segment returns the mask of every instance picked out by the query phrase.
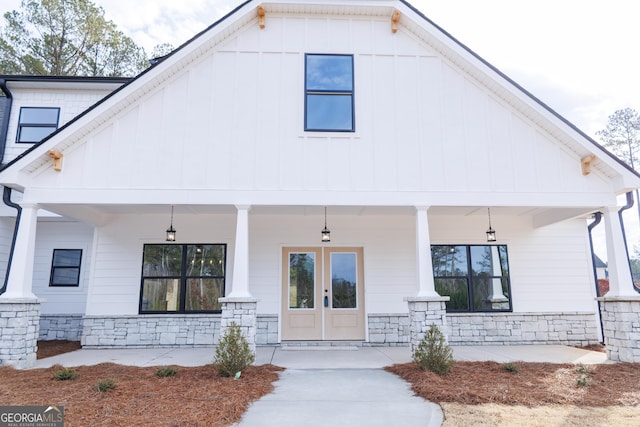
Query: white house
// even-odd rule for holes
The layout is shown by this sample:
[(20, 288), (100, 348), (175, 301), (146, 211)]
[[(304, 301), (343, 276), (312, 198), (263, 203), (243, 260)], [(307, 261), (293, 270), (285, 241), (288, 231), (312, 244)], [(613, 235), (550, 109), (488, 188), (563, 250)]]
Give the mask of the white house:
[[(6, 289), (0, 297), (0, 363), (26, 367), (35, 360), (36, 339), (79, 338), (85, 347), (196, 346), (214, 344), (230, 321), (238, 322), (253, 345), (349, 342), (361, 345), (414, 345), (432, 322), (443, 328), (451, 344), (594, 343), (600, 341), (600, 304), (607, 348), (612, 359), (640, 361), (640, 346), (635, 339), (640, 301), (632, 283), (615, 197), (640, 187), (640, 176), (563, 118), (402, 0), (287, 0), (246, 2), (134, 79), (103, 79), (0, 76), (0, 87), (6, 95), (3, 128), (5, 147), (0, 182), (6, 189), (2, 221), (3, 257), (8, 267)], [(610, 292), (598, 302), (587, 220), (600, 211), (606, 227)]]

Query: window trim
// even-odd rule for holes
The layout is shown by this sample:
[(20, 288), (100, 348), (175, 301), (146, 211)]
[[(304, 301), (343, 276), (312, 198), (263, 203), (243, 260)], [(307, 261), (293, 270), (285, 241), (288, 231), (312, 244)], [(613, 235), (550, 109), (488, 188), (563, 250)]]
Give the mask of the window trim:
[[(140, 286), (139, 307), (138, 314), (167, 315), (204, 314), (220, 314), (222, 310), (186, 310), (186, 291), (188, 279), (199, 278), (205, 277), (209, 279), (222, 279), (222, 296), (226, 296), (227, 256), (227, 243), (145, 243), (142, 248), (141, 277)], [(144, 282), (148, 278), (173, 279), (178, 279), (180, 288), (179, 309), (174, 311), (148, 310), (143, 310)], [(180, 276), (144, 276), (144, 255), (146, 246), (182, 246), (181, 272)], [(223, 246), (224, 268), (222, 276), (187, 276), (186, 271), (187, 258), (186, 254), (188, 246)]]
[[(63, 249), (53, 249), (50, 274), (49, 287), (79, 287), (81, 279), (81, 272), (83, 249), (73, 249), (65, 248)], [(79, 252), (78, 266), (55, 266), (56, 252), (68, 251)], [(75, 284), (64, 284), (54, 283), (54, 272), (57, 270), (64, 270), (67, 269), (77, 269), (78, 273), (77, 276), (77, 280)]]
[[(468, 310), (463, 310), (446, 308), (446, 313), (496, 313), (513, 312), (513, 296), (511, 286), (511, 276), (508, 251), (508, 245), (504, 244), (432, 244), (430, 247), (430, 253), (433, 263), (433, 256), (431, 252), (432, 248), (437, 247), (464, 247), (466, 252), (467, 262), (467, 274), (464, 276), (436, 276), (435, 271), (435, 266), (432, 266), (432, 273), (434, 281), (434, 287), (436, 279), (463, 279), (467, 280)], [(471, 247), (504, 247), (507, 267), (507, 275), (499, 277), (506, 280), (507, 284), (508, 300), (509, 307), (504, 309), (480, 310), (476, 310), (473, 303), (474, 299), (474, 285), (473, 278), (478, 276), (473, 276), (471, 253)], [(491, 278), (496, 278), (499, 276), (488, 276)]]
[[(35, 144), (41, 141), (57, 130), (59, 126), (60, 114), (60, 107), (32, 107), (24, 106), (20, 108), (18, 119), (16, 139), (16, 144)], [(22, 114), (24, 110), (56, 110), (57, 112), (56, 119), (55, 123), (22, 122)], [(37, 141), (30, 141), (22, 140), (21, 136), (23, 128), (37, 128), (52, 127), (55, 126), (55, 129), (48, 135), (41, 139)]]
[[(333, 132), (342, 134), (347, 133), (356, 133), (355, 106), (355, 60), (353, 54), (314, 53), (305, 53), (304, 58), (304, 132), (316, 132), (323, 133)], [(307, 58), (310, 56), (350, 57), (351, 61), (351, 90), (307, 90)], [(328, 128), (324, 129), (313, 128), (308, 126), (308, 95), (350, 96), (351, 103), (351, 129), (336, 129)]]

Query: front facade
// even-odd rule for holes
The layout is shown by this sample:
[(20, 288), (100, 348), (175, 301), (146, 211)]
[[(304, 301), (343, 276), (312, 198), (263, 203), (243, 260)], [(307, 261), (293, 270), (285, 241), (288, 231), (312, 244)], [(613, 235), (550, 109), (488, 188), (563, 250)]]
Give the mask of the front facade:
[[(25, 332), (43, 339), (80, 339), (84, 347), (194, 346), (215, 344), (229, 322), (239, 323), (253, 344), (311, 345), (346, 341), (363, 345), (414, 345), (432, 322), (443, 328), (451, 344), (557, 343), (584, 346), (601, 340), (600, 320), (587, 219), (602, 211), (607, 232), (610, 297), (626, 303), (635, 299), (615, 197), (640, 186), (638, 175), (403, 1), (293, 2), (248, 1), (131, 81), (97, 81), (79, 97), (77, 89), (43, 77), (28, 83), (40, 87), (30, 96), (21, 77), (5, 76), (1, 88), (12, 97), (4, 132), (6, 147), (0, 182), (6, 188), (2, 222), (4, 263), (10, 267), (0, 305), (8, 320), (1, 324), (4, 342)], [(34, 349), (1, 352), (4, 364), (29, 365)], [(617, 343), (612, 358), (635, 354), (634, 344)], [(63, 105), (74, 97), (85, 103), (73, 114)], [(36, 95), (47, 88), (55, 93), (38, 104)], [(20, 135), (30, 133), (43, 142), (20, 142)], [(61, 109), (52, 134), (55, 108)], [(490, 225), (496, 238), (487, 240)]]

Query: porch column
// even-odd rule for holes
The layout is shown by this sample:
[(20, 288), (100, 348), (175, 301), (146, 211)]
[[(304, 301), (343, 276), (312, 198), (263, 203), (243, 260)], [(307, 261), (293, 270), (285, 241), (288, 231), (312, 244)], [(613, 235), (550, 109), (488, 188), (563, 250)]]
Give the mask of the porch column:
[(626, 248), (617, 206), (612, 206), (604, 210), (608, 266), (610, 291), (607, 294), (608, 297), (619, 296), (637, 296), (639, 295), (634, 289)]
[(446, 338), (448, 334), (446, 322), (446, 303), (450, 298), (441, 296), (436, 292), (435, 287), (430, 247), (431, 247), (428, 225), (427, 207), (416, 207), (416, 258), (417, 264), (416, 275), (418, 283), (418, 295), (404, 298), (408, 303), (410, 327), (410, 340), (412, 352), (416, 349), (432, 324), (436, 325)]
[(626, 249), (617, 207), (609, 207), (604, 211), (610, 291), (604, 296), (599, 298), (604, 337), (607, 354), (609, 360), (636, 363), (640, 363), (640, 295), (634, 288)]
[(248, 213), (251, 207), (247, 205), (237, 205), (237, 217), (233, 271), (233, 277), (231, 285), (231, 290), (228, 296), (219, 299), (222, 311), (220, 336), (224, 335), (229, 326), (233, 323), (239, 326), (249, 344), (251, 351), (255, 354), (256, 331), (257, 323), (256, 319), (257, 299), (252, 297), (249, 291), (248, 280), (249, 275), (248, 271), (249, 265), (248, 261), (249, 251)]
[(36, 204), (23, 203), (16, 241), (13, 253), (13, 257), (9, 271), (6, 292), (0, 296), (0, 366), (6, 365), (21, 369), (33, 366), (36, 360), (37, 340), (39, 332), (40, 310), (40, 302), (32, 291), (33, 267), (38, 208)]

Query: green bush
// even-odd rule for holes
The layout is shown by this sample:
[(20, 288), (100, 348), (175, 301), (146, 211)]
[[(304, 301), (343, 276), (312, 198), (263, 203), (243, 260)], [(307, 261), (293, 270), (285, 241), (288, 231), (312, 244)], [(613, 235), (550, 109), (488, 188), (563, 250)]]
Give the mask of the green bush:
[(176, 375), (177, 373), (176, 369), (170, 366), (160, 367), (156, 372), (156, 376), (163, 378), (166, 377), (171, 377)]
[(60, 367), (60, 369), (56, 370), (53, 374), (53, 378), (56, 380), (61, 381), (70, 380), (74, 380), (78, 377), (76, 371), (72, 368), (68, 368)]
[(99, 381), (95, 384), (95, 389), (100, 392), (106, 392), (110, 390), (112, 390), (116, 388), (116, 383), (114, 380), (110, 379), (103, 379)]
[(240, 328), (236, 323), (232, 322), (227, 328), (218, 345), (215, 353), (214, 366), (218, 369), (219, 375), (227, 377), (234, 376), (243, 370), (254, 362), (255, 358), (254, 354), (250, 350), (249, 345), (246, 339), (243, 335)]
[(502, 365), (502, 369), (505, 371), (513, 373), (518, 373), (519, 371), (519, 367), (517, 364), (511, 363), (505, 363)]
[(428, 370), (439, 375), (445, 374), (451, 370), (455, 363), (452, 350), (446, 343), (444, 336), (436, 326), (432, 324), (417, 348), (413, 353), (413, 360), (421, 370)]

